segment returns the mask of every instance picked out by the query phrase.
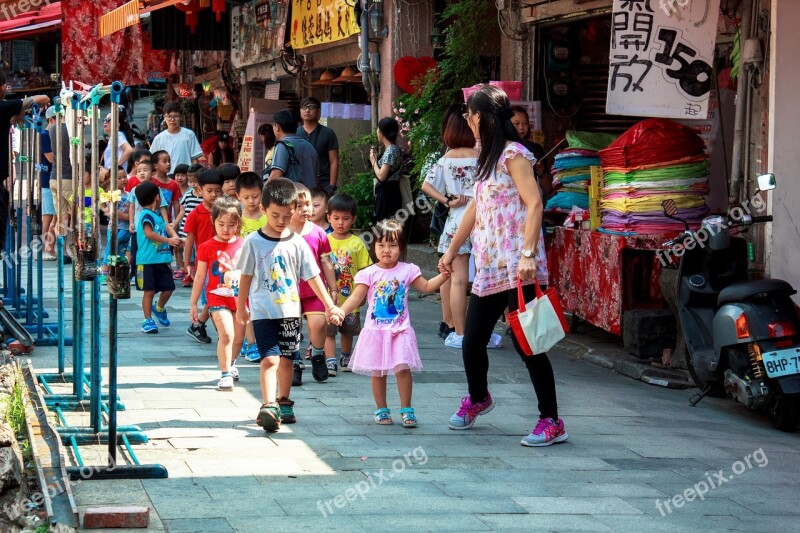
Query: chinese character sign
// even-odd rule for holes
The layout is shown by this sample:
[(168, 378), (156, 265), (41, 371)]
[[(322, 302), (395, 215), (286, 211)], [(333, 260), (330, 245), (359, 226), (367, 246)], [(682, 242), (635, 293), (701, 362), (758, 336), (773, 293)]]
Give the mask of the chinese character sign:
[(684, 0), (614, 0), (613, 4), (608, 93), (606, 112), (611, 114), (691, 119), (703, 119), (707, 118), (713, 71), (712, 65), (720, 1), (688, 2)]
[(319, 44), (338, 41), (359, 33), (359, 28), (356, 18), (354, 7), (343, 0), (292, 0), (291, 45), (295, 50)]

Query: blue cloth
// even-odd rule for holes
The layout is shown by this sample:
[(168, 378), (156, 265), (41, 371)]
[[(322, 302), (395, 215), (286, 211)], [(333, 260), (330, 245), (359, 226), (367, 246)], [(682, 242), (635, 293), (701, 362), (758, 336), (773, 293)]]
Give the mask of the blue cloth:
[(136, 259), (137, 265), (171, 263), (172, 259), (171, 247), (168, 244), (150, 241), (146, 236), (144, 230), (145, 223), (151, 226), (153, 231), (159, 235), (166, 238), (168, 235), (166, 228), (167, 224), (161, 215), (149, 209), (143, 209), (141, 213), (137, 216), (136, 222), (137, 252)]
[(50, 178), (52, 169), (52, 165), (46, 158), (44, 154), (52, 152), (50, 137), (48, 131), (44, 130), (40, 135), (41, 137), (40, 141), (41, 155), (41, 170), (40, 175), (41, 187), (49, 189), (50, 185)]

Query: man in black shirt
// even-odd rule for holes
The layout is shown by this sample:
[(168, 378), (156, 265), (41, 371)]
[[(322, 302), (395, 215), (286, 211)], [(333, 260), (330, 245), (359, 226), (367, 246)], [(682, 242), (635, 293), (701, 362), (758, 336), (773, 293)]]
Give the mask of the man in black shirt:
[(308, 97), (301, 101), (300, 108), (303, 125), (297, 129), (296, 135), (312, 144), (316, 149), (318, 156), (318, 169), (319, 173), (317, 177), (318, 187), (325, 189), (329, 194), (333, 195), (337, 186), (339, 167), (339, 146), (337, 136), (333, 130), (319, 123), (321, 104), (316, 98)]
[(0, 135), (0, 181), (0, 229), (0, 253), (5, 251), (6, 230), (9, 214), (9, 191), (13, 189), (11, 170), (9, 164), (10, 157), (8, 137), (11, 130), (11, 126), (21, 119), (34, 103), (38, 104), (42, 109), (50, 103), (49, 97), (41, 95), (26, 98), (22, 100), (4, 100), (7, 89), (6, 76), (4, 72), (0, 71)]

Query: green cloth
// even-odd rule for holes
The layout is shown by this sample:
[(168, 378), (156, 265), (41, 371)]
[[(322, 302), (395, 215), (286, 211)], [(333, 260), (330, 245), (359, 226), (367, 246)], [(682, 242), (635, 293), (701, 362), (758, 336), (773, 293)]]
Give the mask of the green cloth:
[(593, 132), (588, 132), (573, 130), (566, 131), (566, 137), (569, 147), (596, 151), (600, 151), (608, 146), (616, 140), (617, 136), (612, 134)]

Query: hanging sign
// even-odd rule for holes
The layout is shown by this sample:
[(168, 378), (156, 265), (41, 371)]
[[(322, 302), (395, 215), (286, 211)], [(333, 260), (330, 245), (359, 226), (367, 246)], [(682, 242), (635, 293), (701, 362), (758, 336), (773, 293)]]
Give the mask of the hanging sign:
[(292, 0), (292, 7), (291, 46), (295, 49), (299, 49), (320, 44), (338, 41), (359, 33), (354, 7), (343, 0)]
[(269, 1), (264, 1), (255, 5), (255, 19), (257, 24), (261, 24), (271, 20), (271, 9)]
[(284, 2), (270, 1), (257, 3), (249, 2), (233, 8), (231, 19), (231, 60), (236, 69), (276, 59), (280, 56), (280, 51), (284, 45), (288, 5)]
[(713, 73), (712, 63), (719, 13), (719, 0), (692, 2), (685, 0), (614, 0), (613, 4), (608, 91), (606, 110), (608, 114), (691, 119), (706, 119), (708, 112)]

